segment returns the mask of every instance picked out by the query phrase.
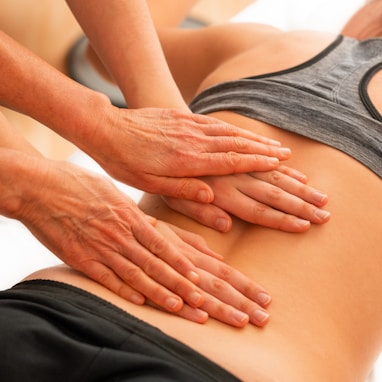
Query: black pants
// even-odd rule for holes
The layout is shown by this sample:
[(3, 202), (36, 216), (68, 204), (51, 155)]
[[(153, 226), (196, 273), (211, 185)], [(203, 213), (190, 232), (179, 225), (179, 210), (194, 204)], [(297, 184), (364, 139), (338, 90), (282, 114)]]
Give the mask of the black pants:
[(9, 290), (0, 292), (0, 381), (4, 382), (37, 381), (35, 382), (139, 381), (143, 382), (152, 381), (158, 382), (167, 381), (185, 382), (190, 381), (238, 381), (238, 379), (203, 356), (148, 324), (130, 315), (109, 303), (76, 287), (53, 281), (34, 280), (21, 283)]

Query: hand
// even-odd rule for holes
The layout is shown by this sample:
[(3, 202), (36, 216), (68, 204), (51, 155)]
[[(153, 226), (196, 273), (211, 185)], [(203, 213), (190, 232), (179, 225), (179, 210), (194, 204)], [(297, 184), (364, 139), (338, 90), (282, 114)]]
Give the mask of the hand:
[(217, 256), (205, 246), (201, 247), (201, 252), (182, 241), (172, 243), (152, 226), (153, 219), (148, 219), (146, 215), (109, 180), (66, 162), (57, 162), (19, 152), (8, 150), (10, 154), (8, 161), (11, 167), (7, 201), (11, 217), (21, 220), (41, 242), (68, 265), (88, 276), (131, 302), (141, 304), (148, 298), (164, 309), (173, 312), (179, 311), (183, 305), (183, 301), (193, 307), (198, 307), (204, 303), (204, 298), (196, 284), (200, 278), (196, 268), (187, 257), (192, 255)]
[(205, 323), (210, 316), (220, 321), (235, 327), (243, 327), (249, 322), (260, 327), (266, 325), (269, 319), (269, 315), (265, 308), (271, 303), (271, 298), (268, 292), (256, 283), (235, 269), (221, 261), (221, 257), (213, 256), (207, 256), (203, 253), (206, 245), (203, 239), (199, 236), (183, 230), (175, 226), (158, 221), (155, 227), (173, 243), (180, 242), (178, 243), (187, 242), (194, 248), (199, 248), (199, 250), (187, 251), (186, 255), (196, 267), (200, 278), (199, 286), (204, 297), (204, 302), (198, 309), (185, 304), (179, 312), (178, 310), (175, 314), (192, 321), (200, 323)]
[(87, 151), (111, 176), (123, 182), (145, 191), (207, 203), (213, 201), (213, 190), (202, 180), (193, 177), (208, 175), (220, 175), (241, 172), (272, 170), (278, 166), (279, 161), (289, 158), (290, 150), (279, 146), (278, 142), (267, 139), (212, 118), (173, 109), (152, 109), (120, 110), (118, 119), (111, 127), (100, 126), (95, 129), (93, 138), (88, 142), (94, 146)]
[(321, 224), (327, 222), (330, 217), (330, 213), (321, 209), (328, 201), (327, 195), (305, 184), (306, 178), (301, 173), (285, 166), (279, 166), (277, 170), (262, 172), (203, 178), (214, 190), (215, 198), (212, 204), (204, 204), (172, 198), (164, 198), (167, 204), (173, 209), (188, 216), (205, 225), (223, 232), (228, 231), (231, 227), (232, 221), (228, 213), (248, 222), (289, 232), (303, 232), (310, 228), (310, 223)]

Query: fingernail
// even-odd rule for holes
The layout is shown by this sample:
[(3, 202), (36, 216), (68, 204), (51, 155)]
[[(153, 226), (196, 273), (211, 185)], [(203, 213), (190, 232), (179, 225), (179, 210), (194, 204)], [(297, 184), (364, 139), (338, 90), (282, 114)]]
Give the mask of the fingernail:
[(191, 292), (188, 298), (188, 302), (191, 306), (196, 307), (198, 307), (202, 305), (204, 301), (202, 294), (201, 294), (197, 292)]
[(189, 271), (187, 274), (187, 276), (188, 280), (189, 280), (194, 283), (198, 283), (200, 279), (198, 273), (197, 273), (194, 271)]
[(309, 226), (310, 226), (310, 221), (302, 219), (296, 219), (295, 221), (296, 225), (301, 227), (305, 228)]
[(281, 146), (281, 142), (279, 141), (270, 139), (269, 142), (271, 145), (277, 146)]
[(136, 294), (132, 294), (130, 297), (130, 301), (135, 304), (140, 305), (144, 304), (145, 302), (145, 298), (143, 296)]
[(283, 156), (288, 156), (288, 158), (291, 154), (291, 150), (288, 148), (280, 148), (280, 150)]
[(300, 182), (305, 183), (307, 182), (307, 176), (305, 174), (298, 172), (296, 172), (297, 177)]
[(268, 159), (268, 165), (272, 166), (276, 166), (279, 165), (279, 160), (276, 158), (271, 157), (269, 158)]
[(257, 298), (258, 302), (262, 305), (265, 306), (269, 304), (271, 300), (271, 296), (268, 294), (264, 292), (260, 292), (259, 294), (258, 292)]
[(168, 299), (167, 297), (166, 304), (167, 308), (172, 311), (176, 311), (176, 310), (180, 309), (182, 304), (180, 299), (173, 297), (169, 297)]
[(204, 190), (200, 190), (197, 195), (197, 201), (204, 203), (210, 203), (212, 200), (211, 194), (208, 191)]
[(215, 222), (215, 226), (216, 230), (220, 231), (221, 232), (226, 232), (229, 230), (229, 226), (230, 224), (229, 220), (222, 218), (217, 218)]
[(318, 192), (314, 192), (313, 197), (315, 201), (321, 203), (325, 200), (326, 200), (328, 196), (326, 194), (316, 191)]
[(265, 322), (269, 317), (269, 313), (268, 313), (263, 310), (257, 309), (254, 313), (254, 317), (255, 321), (261, 324)]
[(249, 320), (249, 316), (241, 311), (235, 310), (233, 314), (233, 318), (240, 324), (242, 325), (248, 322)]
[(198, 323), (205, 323), (208, 319), (209, 318), (208, 313), (199, 309), (195, 309), (195, 318)]
[(330, 217), (330, 212), (324, 210), (318, 209), (315, 211), (315, 215), (321, 220), (325, 220), (324, 221)]

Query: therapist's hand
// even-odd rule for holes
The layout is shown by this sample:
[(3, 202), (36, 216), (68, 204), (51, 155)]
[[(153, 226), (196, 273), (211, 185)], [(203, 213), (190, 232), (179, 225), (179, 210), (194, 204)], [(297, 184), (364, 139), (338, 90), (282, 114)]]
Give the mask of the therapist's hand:
[(277, 170), (215, 177), (205, 177), (204, 181), (210, 185), (214, 192), (215, 196), (213, 203), (203, 205), (198, 203), (172, 198), (163, 197), (167, 204), (173, 209), (186, 215), (203, 224), (219, 231), (226, 232), (231, 228), (232, 220), (229, 214), (240, 218), (245, 221), (263, 226), (290, 232), (303, 232), (310, 228), (310, 223), (322, 224), (328, 221), (330, 217), (329, 212), (322, 209), (328, 200), (327, 194), (305, 184), (306, 180), (303, 174), (286, 166), (280, 165)]
[(194, 178), (200, 176), (271, 170), (277, 167), (280, 160), (289, 159), (290, 150), (279, 146), (276, 142), (230, 125), (213, 118), (194, 114), (188, 111), (173, 109), (142, 108), (144, 109), (120, 109), (118, 114), (107, 127), (100, 123), (94, 130), (93, 136), (87, 143), (87, 153), (91, 156), (114, 178), (144, 191), (207, 203), (213, 201), (213, 190), (203, 180)]
[(204, 298), (196, 285), (200, 279), (196, 268), (188, 258), (190, 251), (192, 255), (196, 252), (208, 257), (216, 255), (204, 245), (201, 252), (182, 241), (171, 242), (154, 227), (153, 219), (149, 219), (136, 205), (107, 178), (92, 173), (70, 163), (52, 161), (36, 155), (29, 155), (13, 150), (2, 150), (1, 161), (9, 170), (8, 174), (2, 178), (6, 184), (1, 184), (0, 212), (9, 217), (21, 220), (41, 242), (68, 265), (81, 272), (133, 303), (142, 304), (148, 298), (164, 309), (173, 312), (181, 310), (184, 302), (193, 307), (198, 307), (204, 303)]
[(197, 268), (197, 271), (200, 276), (200, 281), (198, 285), (204, 298), (204, 303), (198, 308), (191, 307), (186, 303), (176, 314), (186, 319), (200, 323), (205, 323), (210, 316), (231, 326), (238, 327), (243, 327), (247, 324), (250, 323), (260, 327), (265, 326), (269, 320), (269, 314), (265, 309), (271, 302), (271, 297), (269, 293), (258, 284), (230, 266), (224, 263), (220, 258), (212, 256), (207, 256), (203, 253), (206, 245), (203, 239), (199, 236), (183, 230), (175, 226), (158, 221), (155, 227), (173, 243), (177, 243), (181, 246), (188, 242), (192, 248), (199, 248), (200, 250), (190, 250), (184, 253)]

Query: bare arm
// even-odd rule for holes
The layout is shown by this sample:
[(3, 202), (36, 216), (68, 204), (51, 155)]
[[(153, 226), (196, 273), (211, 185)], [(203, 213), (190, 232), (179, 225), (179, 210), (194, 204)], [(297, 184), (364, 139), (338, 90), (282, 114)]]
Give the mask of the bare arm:
[(85, 145), (97, 130), (97, 126), (102, 126), (102, 122), (109, 125), (113, 117), (109, 100), (104, 96), (84, 87), (67, 77), (12, 39), (0, 30), (0, 60), (1, 64), (0, 77), (0, 104), (30, 116), (44, 124), (86, 151)]
[[(162, 51), (146, 1), (138, 0), (111, 0), (107, 2), (107, 7), (103, 1), (85, 0), (67, 0), (69, 5), (85, 32), (98, 55), (121, 89), (130, 108), (146, 106), (168, 107), (167, 98), (173, 99), (173, 107), (188, 110), (173, 79)], [(166, 93), (166, 98), (162, 96)], [(162, 100), (161, 104), (158, 100)]]

